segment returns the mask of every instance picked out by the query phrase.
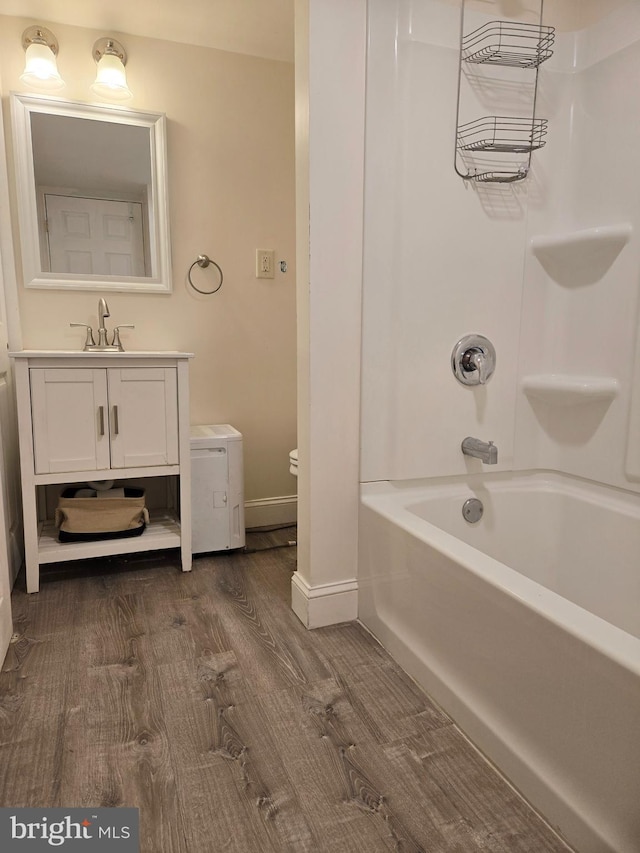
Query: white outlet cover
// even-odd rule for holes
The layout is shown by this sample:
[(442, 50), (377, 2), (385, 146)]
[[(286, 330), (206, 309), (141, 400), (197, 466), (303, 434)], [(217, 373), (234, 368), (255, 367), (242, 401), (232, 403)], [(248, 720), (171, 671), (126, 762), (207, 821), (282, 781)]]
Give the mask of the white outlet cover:
[(256, 249), (256, 277), (259, 278), (273, 279), (275, 275), (275, 250)]

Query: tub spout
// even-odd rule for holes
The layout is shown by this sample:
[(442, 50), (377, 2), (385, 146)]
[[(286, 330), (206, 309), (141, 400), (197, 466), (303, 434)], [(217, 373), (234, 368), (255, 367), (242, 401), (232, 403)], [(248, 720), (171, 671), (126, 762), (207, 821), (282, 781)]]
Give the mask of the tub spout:
[(492, 441), (486, 442), (476, 438), (470, 437), (466, 437), (461, 444), (462, 454), (481, 459), (486, 464), (497, 464), (498, 458), (498, 450)]

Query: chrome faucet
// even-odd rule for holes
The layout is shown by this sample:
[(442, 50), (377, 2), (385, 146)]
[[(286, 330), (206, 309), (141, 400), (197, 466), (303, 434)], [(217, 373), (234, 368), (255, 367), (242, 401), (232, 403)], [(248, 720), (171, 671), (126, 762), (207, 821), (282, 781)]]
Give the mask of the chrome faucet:
[(490, 375), (489, 368), (489, 362), (486, 355), (482, 350), (476, 348), (472, 348), (464, 354), (462, 361), (462, 366), (464, 370), (468, 372), (477, 371), (477, 379), (479, 385), (485, 385)]
[(484, 336), (477, 334), (467, 335), (457, 342), (453, 350), (451, 358), (452, 369), (456, 378), (464, 385), (485, 385), (492, 375), (495, 369), (496, 361), (495, 349), (490, 341)]
[(471, 437), (467, 437), (461, 442), (461, 447), (463, 454), (469, 456), (480, 459), (486, 464), (497, 464), (498, 458), (498, 450), (492, 441), (486, 442), (476, 438)]
[(86, 328), (86, 338), (84, 347), (84, 351), (97, 352), (95, 351), (118, 352), (125, 351), (120, 338), (120, 329), (132, 329), (136, 327), (130, 324), (121, 324), (114, 329), (112, 343), (108, 344), (107, 330), (105, 322), (106, 318), (110, 316), (109, 308), (104, 298), (100, 298), (98, 304), (98, 317), (99, 321), (98, 336), (98, 343), (96, 344), (93, 337), (93, 330), (88, 324), (82, 323), (71, 323), (70, 326), (80, 326)]
[(99, 326), (98, 331), (98, 348), (104, 348), (108, 346), (107, 337), (107, 330), (105, 324), (105, 318), (111, 316), (105, 299), (100, 297), (98, 305)]

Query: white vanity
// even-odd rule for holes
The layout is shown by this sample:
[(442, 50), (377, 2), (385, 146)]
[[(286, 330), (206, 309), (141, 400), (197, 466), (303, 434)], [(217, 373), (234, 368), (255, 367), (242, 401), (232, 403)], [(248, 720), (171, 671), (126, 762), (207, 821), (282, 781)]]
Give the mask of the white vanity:
[[(27, 592), (38, 592), (40, 564), (94, 557), (181, 547), (182, 571), (191, 570), (190, 447), (188, 361), (192, 354), (175, 352), (129, 352), (121, 353), (49, 351), (22, 351), (9, 354), (15, 361), (25, 541)], [(59, 543), (53, 521), (47, 518), (41, 493), (46, 486), (104, 480), (134, 480), (152, 477), (172, 477), (178, 484), (175, 506), (152, 512), (149, 526), (140, 537), (86, 542)]]

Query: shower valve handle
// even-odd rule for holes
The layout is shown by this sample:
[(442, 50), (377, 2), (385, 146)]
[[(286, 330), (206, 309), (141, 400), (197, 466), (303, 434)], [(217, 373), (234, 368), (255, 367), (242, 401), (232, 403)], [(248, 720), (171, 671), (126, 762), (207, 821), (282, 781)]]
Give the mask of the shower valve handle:
[(451, 361), (452, 370), (458, 381), (465, 385), (485, 385), (495, 370), (496, 358), (495, 349), (489, 340), (481, 335), (473, 334), (466, 336), (457, 342), (452, 352)]

